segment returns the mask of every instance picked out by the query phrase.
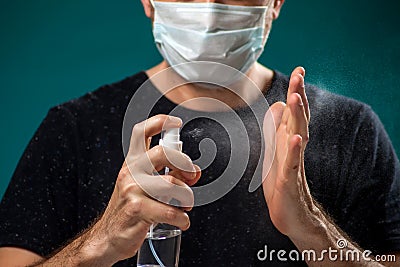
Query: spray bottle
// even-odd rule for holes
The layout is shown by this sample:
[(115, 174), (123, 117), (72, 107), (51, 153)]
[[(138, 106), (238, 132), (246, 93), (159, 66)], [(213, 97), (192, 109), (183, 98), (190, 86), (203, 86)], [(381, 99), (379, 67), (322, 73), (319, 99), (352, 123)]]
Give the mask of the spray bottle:
[[(154, 224), (150, 226), (150, 230), (147, 235), (145, 240), (138, 253), (138, 257), (137, 266), (144, 267), (156, 266), (163, 267), (177, 267), (179, 262), (179, 257), (181, 237), (181, 230), (177, 227), (161, 223), (159, 224)], [(172, 128), (164, 131), (159, 142), (159, 145), (165, 147), (181, 151), (182, 149), (182, 142), (180, 141), (179, 128)], [(164, 171), (165, 176), (170, 172), (167, 166)]]

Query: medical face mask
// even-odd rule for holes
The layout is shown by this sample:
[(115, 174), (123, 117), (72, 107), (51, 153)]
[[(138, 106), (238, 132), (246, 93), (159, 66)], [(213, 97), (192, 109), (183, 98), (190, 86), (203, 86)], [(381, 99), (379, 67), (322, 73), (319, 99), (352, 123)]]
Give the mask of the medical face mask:
[[(232, 73), (232, 71), (223, 71), (222, 63), (245, 74), (257, 60), (263, 51), (269, 29), (265, 30), (265, 22), (268, 6), (241, 6), (212, 3), (196, 3), (164, 2), (152, 1), (154, 8), (154, 18), (153, 33), (157, 47), (164, 58), (175, 71), (186, 80), (190, 82), (201, 81), (226, 85), (234, 82), (237, 77), (222, 77), (227, 73)], [(200, 63), (197, 69), (193, 63), (186, 67), (184, 63), (191, 63), (200, 61), (220, 63), (210, 67), (209, 63), (205, 69)]]

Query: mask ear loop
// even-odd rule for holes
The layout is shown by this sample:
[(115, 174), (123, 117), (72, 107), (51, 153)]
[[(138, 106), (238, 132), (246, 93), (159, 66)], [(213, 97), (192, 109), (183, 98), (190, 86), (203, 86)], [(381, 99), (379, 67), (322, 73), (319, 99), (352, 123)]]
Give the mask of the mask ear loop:
[(266, 6), (266, 9), (263, 15), (263, 19), (262, 26), (264, 36), (263, 41), (263, 47), (265, 46), (269, 36), (269, 31), (267, 34), (266, 31), (267, 29), (266, 24), (267, 16), (270, 11), (271, 8), (273, 8), (275, 0), (271, 0)]
[(152, 15), (151, 13), (152, 17), (153, 22), (154, 22), (155, 12), (156, 14), (156, 9), (155, 5), (154, 0), (150, 0), (150, 3), (153, 10), (152, 11)]
[[(271, 8), (272, 6), (272, 9), (275, 5), (274, 2), (275, 4), (275, 0), (270, 0), (267, 4), (266, 6), (269, 8)], [(150, 0), (152, 1), (154, 0)]]

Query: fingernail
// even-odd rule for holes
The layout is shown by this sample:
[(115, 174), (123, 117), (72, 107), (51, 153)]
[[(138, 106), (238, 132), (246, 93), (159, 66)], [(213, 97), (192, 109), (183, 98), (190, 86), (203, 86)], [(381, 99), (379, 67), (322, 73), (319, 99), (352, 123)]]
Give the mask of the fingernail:
[(298, 136), (300, 140), (297, 145), (297, 146), (301, 148), (302, 146), (303, 139), (301, 135), (298, 135)]
[(303, 106), (303, 102), (300, 96), (298, 99), (298, 104), (299, 106)]
[(181, 119), (177, 117), (169, 116), (168, 119), (169, 123), (176, 124), (176, 125), (180, 125), (182, 124), (182, 120)]
[(298, 73), (299, 76), (301, 80), (301, 84), (304, 85), (304, 77), (305, 76), (301, 75), (301, 73)]
[(302, 85), (304, 85), (304, 76), (301, 76), (303, 75), (299, 73), (298, 75), (302, 78), (301, 79)]
[(196, 172), (200, 172), (201, 170), (201, 169), (198, 165), (194, 164), (193, 166), (194, 166)]
[(185, 178), (190, 179), (190, 180), (195, 178), (196, 174), (197, 173), (192, 172), (188, 173), (189, 172), (184, 172), (183, 175)]

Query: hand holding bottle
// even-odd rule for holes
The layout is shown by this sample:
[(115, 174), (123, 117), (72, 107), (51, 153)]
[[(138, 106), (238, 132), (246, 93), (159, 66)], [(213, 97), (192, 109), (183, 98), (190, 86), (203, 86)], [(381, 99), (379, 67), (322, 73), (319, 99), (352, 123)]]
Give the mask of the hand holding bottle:
[[(136, 125), (133, 130), (129, 151), (127, 156), (118, 176), (113, 194), (104, 214), (90, 230), (87, 242), (92, 251), (104, 256), (102, 262), (108, 262), (112, 264), (120, 260), (134, 256), (145, 238), (150, 226), (154, 223), (166, 223), (184, 230), (189, 228), (190, 222), (186, 211), (190, 210), (193, 204), (193, 193), (189, 186), (197, 182), (200, 177), (200, 168), (192, 163), (189, 157), (181, 152), (167, 147), (157, 146), (149, 148), (151, 137), (166, 129), (181, 127), (182, 121), (178, 118), (165, 115), (158, 115)], [(183, 208), (174, 207), (160, 202), (156, 199), (176, 199), (181, 203)], [(154, 175), (155, 171), (163, 170), (166, 166), (171, 170), (168, 175)]]

